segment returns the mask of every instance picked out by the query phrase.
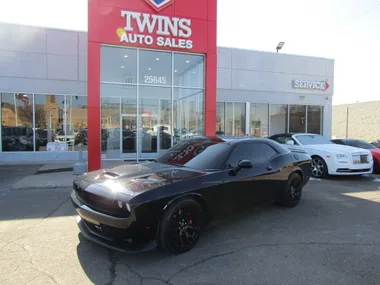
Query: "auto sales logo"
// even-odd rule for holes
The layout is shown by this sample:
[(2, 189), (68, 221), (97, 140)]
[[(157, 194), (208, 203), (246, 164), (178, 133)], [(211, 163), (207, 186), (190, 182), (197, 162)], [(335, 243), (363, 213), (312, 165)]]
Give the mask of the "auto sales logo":
[(152, 8), (158, 12), (164, 9), (174, 3), (174, 0), (145, 0)]
[[(129, 44), (138, 44), (142, 45), (174, 48), (191, 50), (193, 47), (193, 43), (190, 38), (192, 34), (191, 23), (190, 19), (174, 17), (137, 12), (121, 10), (121, 16), (125, 21), (125, 25), (123, 28), (119, 27), (116, 31), (121, 43), (122, 42)], [(144, 0), (157, 11), (161, 10), (174, 2), (174, 0)]]

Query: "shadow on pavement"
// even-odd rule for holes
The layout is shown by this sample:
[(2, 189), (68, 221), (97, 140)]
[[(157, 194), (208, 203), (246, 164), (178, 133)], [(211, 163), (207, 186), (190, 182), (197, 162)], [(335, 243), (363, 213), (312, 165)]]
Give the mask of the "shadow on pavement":
[[(71, 204), (70, 200), (69, 200), (71, 189), (67, 189), (61, 188), (63, 189), (19, 190), (0, 193), (0, 221), (30, 219), (36, 219), (61, 216), (71, 216), (75, 214), (75, 211)], [(70, 207), (67, 206), (70, 202)]]

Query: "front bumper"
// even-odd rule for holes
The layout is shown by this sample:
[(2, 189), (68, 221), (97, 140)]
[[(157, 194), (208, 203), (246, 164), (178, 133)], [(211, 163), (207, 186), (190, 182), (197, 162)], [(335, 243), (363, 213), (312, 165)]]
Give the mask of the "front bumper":
[(371, 174), (373, 171), (373, 162), (369, 163), (360, 163), (356, 164), (350, 163), (334, 163), (334, 165), (328, 167), (329, 173), (331, 175), (356, 175)]
[(72, 203), (78, 214), (77, 219), (77, 224), (83, 236), (88, 240), (111, 249), (127, 253), (134, 253), (148, 251), (156, 248), (157, 246), (155, 239), (149, 238), (150, 234), (145, 231), (142, 231), (131, 218), (119, 218), (100, 213), (90, 208), (81, 202), (76, 196), (75, 191), (72, 191), (71, 198)]

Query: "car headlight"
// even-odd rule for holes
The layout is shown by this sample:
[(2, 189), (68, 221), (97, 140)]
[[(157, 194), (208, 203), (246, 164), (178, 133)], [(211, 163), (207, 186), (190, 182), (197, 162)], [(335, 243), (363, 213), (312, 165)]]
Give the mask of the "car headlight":
[(336, 157), (339, 159), (347, 160), (348, 158), (349, 157), (345, 154), (336, 154)]
[(129, 213), (131, 210), (129, 203), (125, 202), (127, 203), (125, 203), (121, 201), (117, 201), (117, 203), (120, 209), (121, 209), (125, 208)]

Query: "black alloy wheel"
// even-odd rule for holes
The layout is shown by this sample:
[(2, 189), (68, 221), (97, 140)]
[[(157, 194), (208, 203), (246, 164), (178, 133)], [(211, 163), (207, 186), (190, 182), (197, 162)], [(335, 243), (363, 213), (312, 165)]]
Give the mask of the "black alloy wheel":
[(302, 194), (302, 181), (301, 176), (297, 173), (292, 173), (289, 178), (285, 189), (280, 200), (280, 205), (281, 205), (285, 207), (295, 207), (300, 201)]
[(311, 168), (312, 176), (316, 178), (325, 178), (327, 175), (327, 166), (324, 160), (321, 158), (317, 156), (313, 157), (312, 158)]
[(176, 254), (181, 254), (193, 248), (198, 241), (199, 238), (204, 225), (204, 213), (201, 206), (194, 200), (190, 198), (188, 198), (173, 203), (164, 213), (160, 226), (158, 241), (159, 247), (164, 250)]

